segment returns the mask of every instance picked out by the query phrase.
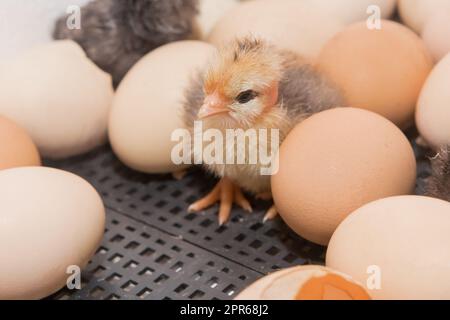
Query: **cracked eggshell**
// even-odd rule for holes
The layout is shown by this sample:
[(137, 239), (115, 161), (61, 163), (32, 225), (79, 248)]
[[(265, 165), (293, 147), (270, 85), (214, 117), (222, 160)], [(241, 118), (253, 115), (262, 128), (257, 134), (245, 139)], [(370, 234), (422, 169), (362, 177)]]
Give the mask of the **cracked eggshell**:
[(374, 287), (368, 292), (375, 300), (450, 300), (450, 294), (450, 203), (445, 201), (431, 198), (415, 196), (403, 196), (379, 200), (366, 205), (352, 213), (338, 228), (331, 239), (326, 256), (326, 266), (347, 274), (357, 281), (365, 283), (371, 276)]
[(147, 173), (168, 173), (185, 168), (185, 165), (175, 165), (171, 158), (172, 148), (180, 142), (171, 141), (171, 135), (177, 129), (184, 129), (182, 104), (185, 90), (198, 71), (205, 66), (209, 58), (217, 50), (208, 43), (197, 41), (180, 41), (163, 46), (146, 55), (132, 68), (121, 83), (116, 93), (109, 121), (109, 135), (111, 144), (115, 153), (125, 164), (133, 169)]
[(344, 24), (335, 16), (325, 13), (320, 7), (316, 7), (297, 0), (286, 0), (282, 1), (276, 0), (257, 0), (242, 3), (230, 11), (217, 23), (208, 38), (209, 42), (217, 46), (223, 45), (237, 37), (250, 35), (260, 37), (269, 41), (283, 49), (287, 49), (309, 58), (315, 58), (324, 44), (335, 34), (343, 28)]
[(0, 76), (0, 114), (9, 118), (28, 131), (43, 157), (57, 159), (82, 154), (106, 142), (106, 132), (108, 115), (113, 95), (113, 91), (111, 77), (96, 66), (88, 59), (80, 46), (72, 41), (56, 41), (32, 49), (2, 68)]
[(0, 173), (0, 299), (39, 299), (53, 294), (64, 286), (69, 276), (66, 272), (69, 266), (77, 266), (82, 269), (94, 254), (102, 238), (105, 224), (105, 211), (101, 198), (91, 185), (81, 178), (70, 173), (55, 169), (39, 167), (4, 169)]
[(41, 161), (38, 151), (32, 140), (26, 131), (5, 117), (0, 116), (0, 170), (17, 167), (30, 166), (41, 166)]
[(291, 131), (281, 146), (279, 156), (279, 171), (271, 178), (274, 202), (283, 220), (298, 234), (306, 239), (321, 245), (327, 245), (333, 233), (341, 222), (352, 212), (363, 205), (375, 200), (391, 196), (410, 194), (414, 189), (416, 181), (416, 159), (412, 148), (406, 136), (393, 123), (374, 113), (365, 110), (350, 108), (337, 108), (318, 113), (303, 121)]
[(437, 64), (428, 78), (421, 92), (416, 112), (416, 123), (420, 133), (427, 143), (437, 150), (442, 146), (450, 144), (450, 57), (450, 53)]
[(234, 300), (370, 300), (370, 297), (363, 286), (354, 281), (349, 277), (331, 269), (320, 266), (307, 265), (281, 270), (264, 277), (254, 283), (240, 293)]

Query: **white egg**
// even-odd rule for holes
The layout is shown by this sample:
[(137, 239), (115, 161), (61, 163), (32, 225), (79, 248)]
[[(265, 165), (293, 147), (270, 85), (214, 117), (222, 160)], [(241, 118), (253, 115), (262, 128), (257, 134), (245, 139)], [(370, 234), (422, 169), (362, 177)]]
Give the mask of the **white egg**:
[(239, 4), (239, 0), (200, 0), (199, 14), (197, 18), (197, 21), (201, 31), (202, 37), (206, 37), (220, 18), (224, 15), (230, 10)]
[(105, 224), (105, 211), (101, 198), (91, 185), (81, 178), (70, 173), (55, 169), (39, 167), (0, 170), (0, 299), (39, 299), (51, 295), (66, 285), (67, 280), (74, 270), (83, 269), (95, 252), (102, 238)]
[(106, 132), (108, 115), (113, 95), (112, 81), (110, 76), (101, 70), (88, 59), (79, 45), (71, 41), (57, 41), (31, 49), (3, 68), (0, 78), (0, 114), (12, 119), (28, 131), (43, 157), (54, 158), (62, 158), (80, 154), (88, 151), (106, 141)]
[(418, 33), (421, 33), (424, 27), (427, 22), (435, 13), (440, 12), (450, 11), (450, 0), (399, 0), (399, 12), (402, 19), (404, 23)]
[(216, 51), (214, 47), (204, 42), (196, 41), (180, 41), (163, 46), (146, 55), (132, 68), (121, 83), (115, 96), (109, 122), (109, 135), (111, 144), (116, 155), (127, 165), (136, 170), (148, 173), (166, 173), (185, 168), (175, 164), (171, 157), (172, 150), (178, 143), (171, 140), (172, 134), (177, 129), (185, 128), (182, 117), (183, 112), (182, 107), (184, 92), (191, 80), (205, 65), (212, 54)]
[(440, 61), (447, 53), (450, 53), (450, 10), (446, 12), (438, 12), (433, 15), (428, 21), (425, 25), (422, 33), (422, 37), (426, 45), (433, 57), (436, 62)]
[(421, 92), (416, 111), (416, 123), (420, 133), (425, 140), (433, 147), (437, 149), (444, 145), (450, 144), (450, 92), (449, 88), (450, 78), (450, 52), (435, 67), (426, 81)]
[(237, 37), (248, 36), (250, 35), (263, 38), (284, 49), (287, 49), (310, 58), (315, 58), (318, 54), (322, 47), (329, 39), (343, 28), (344, 24), (338, 17), (323, 11), (321, 7), (316, 7), (305, 2), (296, 0), (256, 0), (242, 3), (230, 11), (217, 23), (208, 38), (209, 42), (217, 46), (223, 45)]

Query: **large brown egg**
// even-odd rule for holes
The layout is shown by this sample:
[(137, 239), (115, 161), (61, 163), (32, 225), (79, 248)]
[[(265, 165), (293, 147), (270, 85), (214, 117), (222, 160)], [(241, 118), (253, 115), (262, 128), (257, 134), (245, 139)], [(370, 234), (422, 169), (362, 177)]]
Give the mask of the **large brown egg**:
[(354, 281), (349, 277), (345, 275), (321, 266), (308, 266), (310, 265), (290, 268), (273, 273), (257, 281), (240, 293), (235, 300), (369, 300), (371, 299), (362, 285)]
[(279, 165), (279, 172), (272, 177), (272, 191), (277, 209), (286, 223), (301, 236), (315, 243), (326, 245), (337, 227), (351, 212), (369, 202), (389, 196), (409, 194), (414, 189), (416, 178), (416, 161), (411, 145), (402, 132), (392, 123), (379, 115), (365, 110), (350, 108), (338, 108), (319, 113), (300, 123), (288, 136), (280, 148)]
[(247, 36), (251, 35), (265, 39), (284, 49), (288, 49), (292, 51), (310, 58), (315, 58), (324, 44), (336, 33), (344, 28), (344, 23), (340, 20), (338, 15), (331, 15), (320, 6), (312, 5), (304, 1), (292, 0), (285, 0), (281, 1), (277, 0), (256, 0), (242, 3), (231, 10), (217, 23), (208, 37), (208, 41), (217, 46), (225, 44), (237, 37)]
[(450, 300), (450, 202), (425, 197), (413, 196), (402, 196), (378, 200), (360, 208), (350, 215), (339, 227), (331, 239), (326, 258), (327, 266), (348, 274), (358, 281), (368, 284), (369, 293), (374, 299), (389, 300), (422, 300), (426, 299), (439, 300)]
[(39, 154), (36, 147), (26, 131), (5, 117), (0, 116), (0, 170), (16, 167), (29, 166), (39, 166), (41, 163)]
[(422, 87), (433, 66), (433, 61), (421, 39), (409, 29), (395, 22), (383, 21), (381, 30), (369, 30), (365, 22), (354, 24), (338, 34), (326, 44), (321, 53), (318, 62), (320, 67), (343, 91), (346, 96), (349, 106), (366, 109), (381, 114), (401, 127), (405, 128), (413, 123), (415, 107)]

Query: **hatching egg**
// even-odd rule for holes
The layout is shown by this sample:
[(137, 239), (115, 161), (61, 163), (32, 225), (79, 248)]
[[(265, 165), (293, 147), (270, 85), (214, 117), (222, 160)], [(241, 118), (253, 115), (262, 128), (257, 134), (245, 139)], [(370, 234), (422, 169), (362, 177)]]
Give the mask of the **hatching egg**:
[(197, 20), (199, 26), (203, 37), (205, 37), (209, 34), (216, 23), (230, 10), (235, 7), (239, 4), (239, 0), (217, 0), (213, 1), (209, 0), (200, 0), (199, 13)]
[(399, 300), (450, 299), (450, 251), (448, 247), (450, 240), (450, 203), (437, 199), (415, 196), (404, 196), (384, 199), (368, 204), (352, 213), (339, 227), (331, 239), (326, 258), (327, 266), (350, 275), (357, 281), (368, 283), (369, 294), (375, 299)]
[(443, 145), (450, 144), (450, 92), (449, 88), (450, 82), (450, 52), (433, 70), (426, 82), (420, 95), (416, 115), (416, 120), (417, 126), (423, 138), (432, 146), (437, 149)]
[(392, 121), (403, 129), (413, 124), (415, 107), (422, 87), (433, 66), (433, 61), (421, 39), (407, 28), (395, 22), (387, 21), (382, 21), (382, 28), (378, 30), (368, 30), (366, 23), (353, 24), (337, 35), (325, 45), (320, 55), (318, 63), (320, 68), (342, 89), (347, 99), (349, 106), (366, 109), (380, 114)]
[(282, 144), (279, 153), (279, 172), (272, 177), (272, 191), (276, 207), (284, 221), (298, 234), (308, 240), (323, 245), (327, 244), (338, 225), (353, 211), (366, 203), (389, 196), (408, 194), (413, 191), (416, 179), (416, 161), (411, 145), (403, 133), (392, 123), (379, 115), (365, 110), (350, 108), (336, 108), (316, 114), (296, 126)]
[(448, 11), (438, 12), (432, 16), (426, 23), (422, 33), (422, 37), (426, 45), (433, 57), (436, 62), (440, 61), (447, 53), (450, 53), (450, 27), (449, 23), (450, 19), (450, 8)]
[(251, 1), (242, 3), (225, 15), (216, 25), (209, 36), (208, 41), (217, 46), (223, 45), (237, 37), (246, 36), (250, 35), (263, 38), (284, 49), (288, 49), (309, 58), (315, 58), (324, 44), (337, 32), (343, 28), (343, 23), (335, 16), (330, 15), (322, 10), (302, 1), (292, 0), (266, 0), (262, 1)]
[(403, 22), (412, 29), (416, 32), (420, 34), (422, 32), (425, 25), (436, 12), (450, 11), (450, 1), (446, 0), (399, 0), (399, 12)]
[(347, 276), (331, 269), (320, 266), (313, 266), (309, 265), (290, 268), (273, 273), (259, 280), (247, 288), (238, 295), (235, 300), (370, 300), (370, 296), (367, 293), (364, 287)]
[(126, 76), (119, 86), (114, 100), (109, 122), (109, 136), (114, 152), (124, 163), (133, 169), (147, 173), (167, 173), (181, 169), (185, 166), (176, 165), (171, 157), (172, 150), (177, 143), (171, 139), (174, 131), (185, 127), (182, 118), (182, 107), (184, 92), (190, 82), (194, 77), (206, 64), (210, 56), (217, 52), (214, 47), (204, 42), (196, 41), (180, 41), (163, 46), (148, 54), (138, 62)]
[(77, 155), (88, 151), (106, 142), (106, 134), (107, 120), (113, 95), (113, 91), (111, 77), (100, 69), (88, 59), (80, 46), (73, 41), (58, 41), (37, 47), (28, 51), (3, 68), (0, 77), (0, 114), (4, 115), (13, 120), (28, 132), (37, 146), (42, 156), (50, 158), (62, 158)]
[(101, 198), (91, 185), (81, 178), (70, 173), (55, 169), (39, 167), (12, 168), (0, 172), (0, 299), (39, 299), (50, 295), (65, 286), (70, 275), (84, 268), (95, 252), (102, 238), (105, 224), (105, 212)]
[(16, 167), (29, 166), (39, 166), (41, 163), (40, 157), (36, 147), (26, 131), (5, 117), (0, 116), (0, 170)]

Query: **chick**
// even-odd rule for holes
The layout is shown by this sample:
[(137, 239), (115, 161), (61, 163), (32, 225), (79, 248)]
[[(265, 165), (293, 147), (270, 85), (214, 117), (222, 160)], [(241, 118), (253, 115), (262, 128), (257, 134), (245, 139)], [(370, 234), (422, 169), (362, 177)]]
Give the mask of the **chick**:
[(104, 0), (94, 0), (81, 9), (81, 28), (70, 30), (67, 25), (67, 16), (62, 17), (57, 21), (53, 35), (55, 39), (72, 39), (81, 45), (89, 57), (101, 68), (112, 75), (116, 87), (126, 73), (143, 55), (160, 46), (170, 42), (186, 39), (192, 36), (195, 31), (195, 19), (198, 12), (198, 0)]
[(443, 147), (439, 153), (432, 160), (432, 175), (427, 181), (426, 191), (426, 195), (448, 201), (450, 201), (450, 144), (449, 146)]
[[(195, 121), (201, 121), (204, 131), (211, 129), (218, 129), (226, 136), (226, 129), (278, 129), (280, 144), (293, 127), (308, 116), (329, 108), (343, 106), (344, 102), (340, 92), (310, 64), (294, 53), (281, 50), (262, 40), (249, 37), (245, 37), (234, 41), (220, 49), (216, 57), (210, 64), (206, 72), (198, 76), (186, 92), (184, 108), (185, 123), (191, 130)], [(248, 211), (253, 210), (240, 189), (255, 194), (259, 198), (270, 199), (270, 176), (261, 175), (261, 163), (253, 164), (246, 160), (245, 164), (222, 164), (204, 165), (205, 169), (221, 179), (214, 189), (207, 195), (189, 207), (189, 212), (198, 212), (220, 201), (219, 222), (220, 226), (228, 220), (233, 202)], [(276, 210), (273, 206), (267, 213), (265, 220), (276, 217)], [(245, 155), (248, 161), (248, 148), (259, 147), (255, 145), (246, 145)], [(235, 150), (244, 146), (234, 145)]]

